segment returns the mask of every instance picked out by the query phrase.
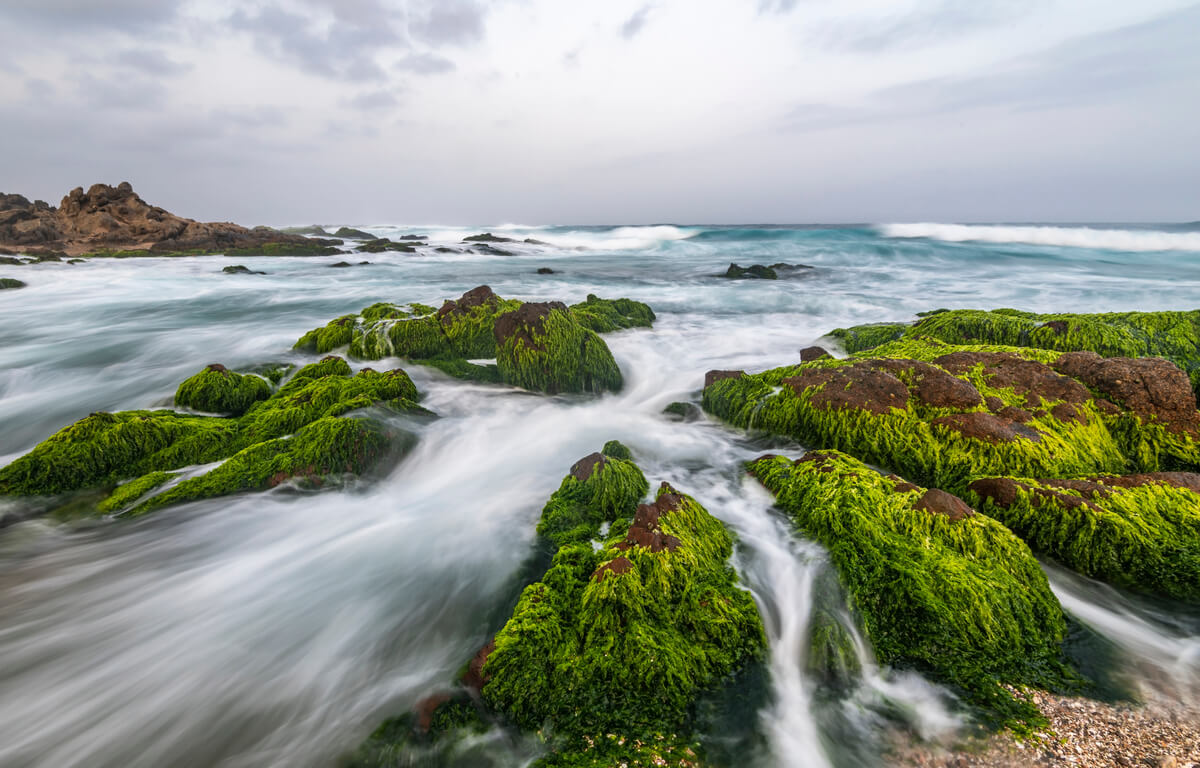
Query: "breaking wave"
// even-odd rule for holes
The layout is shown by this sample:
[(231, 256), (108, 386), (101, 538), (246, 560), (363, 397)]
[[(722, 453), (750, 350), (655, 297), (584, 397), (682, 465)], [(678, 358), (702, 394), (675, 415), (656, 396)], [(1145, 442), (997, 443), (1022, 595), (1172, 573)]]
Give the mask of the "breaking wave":
[(1059, 246), (1134, 252), (1179, 251), (1200, 251), (1200, 232), (1167, 232), (1155, 230), (1108, 229), (1080, 227), (982, 225), (968, 225), (929, 223), (882, 224), (878, 229), (883, 236), (894, 238), (922, 238), (954, 242), (1010, 243), (1046, 246)]

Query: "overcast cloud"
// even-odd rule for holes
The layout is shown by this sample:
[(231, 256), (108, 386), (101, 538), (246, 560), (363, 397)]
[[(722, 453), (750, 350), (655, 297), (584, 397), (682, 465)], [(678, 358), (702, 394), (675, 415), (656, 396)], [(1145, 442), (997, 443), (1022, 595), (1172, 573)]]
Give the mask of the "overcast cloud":
[(0, 189), (56, 202), (73, 186), (129, 180), (146, 199), (183, 215), (251, 224), (324, 222), (501, 223), (940, 221), (1163, 221), (1200, 219), (1200, 3), (1174, 0), (714, 0), (645, 0), (565, 3), (543, 0), (0, 0)]

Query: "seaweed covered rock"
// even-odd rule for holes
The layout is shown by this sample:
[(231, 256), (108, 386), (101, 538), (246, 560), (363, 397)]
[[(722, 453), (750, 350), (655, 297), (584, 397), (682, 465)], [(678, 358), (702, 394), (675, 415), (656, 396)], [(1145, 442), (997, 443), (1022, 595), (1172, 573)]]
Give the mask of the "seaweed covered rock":
[(654, 312), (647, 304), (624, 298), (612, 300), (600, 298), (593, 294), (589, 294), (585, 301), (571, 306), (571, 313), (580, 324), (599, 334), (634, 327), (651, 327), (656, 319)]
[(1200, 311), (1099, 313), (1095, 314), (1038, 314), (1011, 309), (991, 310), (941, 310), (929, 313), (914, 324), (894, 324), (887, 326), (864, 326), (835, 330), (830, 335), (840, 340), (848, 352), (862, 351), (873, 345), (901, 338), (931, 337), (952, 344), (989, 344), (1036, 348), (1064, 352), (1089, 351), (1105, 357), (1163, 357), (1173, 362), (1188, 373), (1194, 385), (1200, 383)]
[(187, 479), (133, 507), (127, 514), (140, 515), (176, 503), (231, 494), (236, 492), (269, 489), (288, 481), (299, 482), (310, 487), (319, 487), (348, 475), (361, 475), (392, 449), (408, 447), (398, 439), (398, 433), (373, 420), (350, 418), (325, 417), (301, 427), (294, 435), (255, 443), (233, 455), (217, 467), (197, 477)]
[(649, 490), (649, 486), (641, 472), (632, 462), (627, 448), (616, 441), (606, 445), (603, 452), (590, 454), (576, 462), (543, 509), (537, 528), (538, 534), (549, 540), (557, 547), (588, 542), (599, 537), (601, 525), (628, 515)]
[(704, 764), (692, 717), (698, 704), (726, 687), (736, 674), (755, 665), (765, 649), (764, 630), (751, 594), (741, 589), (729, 562), (733, 540), (728, 530), (693, 499), (662, 483), (653, 503), (640, 504), (649, 486), (624, 445), (612, 440), (601, 451), (578, 460), (544, 508), (538, 531), (557, 550), (542, 576), (524, 589), (508, 621), (469, 664), (461, 683), (483, 709), (475, 708), (464, 694), (432, 696), (412, 714), (386, 722), (356, 754), (354, 765), (411, 764), (439, 739), (453, 743), (455, 732), (479, 733), (484, 722), (500, 720), (537, 735), (549, 750), (535, 766), (673, 766), (696, 768)]
[(1032, 546), (1084, 575), (1138, 591), (1189, 601), (1200, 600), (1200, 474), (1166, 472), (1119, 476), (1101, 476), (1067, 479), (982, 478), (971, 483), (968, 496), (988, 515), (1000, 521)]
[[(1130, 461), (1108, 425), (1113, 404), (1097, 400), (1084, 384), (1059, 373), (1045, 363), (1025, 357), (1020, 349), (955, 347), (934, 342), (905, 341), (843, 360), (823, 359), (752, 375), (710, 379), (702, 397), (705, 410), (737, 425), (790, 436), (816, 448), (844, 450), (864, 460), (884, 466), (924, 484), (961, 492), (970, 479), (984, 475), (1060, 476), (1123, 472)], [(1157, 449), (1170, 450), (1164, 442)]]
[(1067, 631), (1063, 613), (1029, 547), (997, 521), (974, 513), (961, 500), (937, 490), (926, 490), (894, 477), (885, 477), (856, 459), (835, 451), (812, 452), (795, 461), (781, 456), (765, 456), (749, 464), (749, 471), (771, 491), (802, 532), (824, 544), (881, 663), (911, 666), (955, 687), (991, 722), (1020, 728), (1042, 723), (1036, 708), (1006, 691), (1004, 684), (1057, 688), (1079, 681), (1062, 657), (1061, 645)]
[(354, 337), (355, 326), (357, 315), (344, 315), (330, 322), (325, 326), (312, 330), (305, 334), (295, 343), (293, 348), (298, 350), (325, 354), (337, 348), (351, 343)]
[(169, 470), (216, 461), (229, 453), (238, 436), (238, 422), (234, 419), (186, 415), (168, 411), (128, 411), (117, 413), (95, 413), (59, 431), (28, 453), (0, 469), (0, 495), (49, 495), (77, 489), (114, 484), (123, 479), (134, 478), (156, 470)]
[[(729, 563), (733, 540), (725, 528), (693, 499), (663, 483), (654, 503), (637, 505), (630, 491), (629, 474), (610, 471), (624, 460), (590, 463), (598, 484), (580, 517), (613, 519), (611, 531), (598, 550), (587, 541), (563, 543), (542, 579), (525, 589), (509, 621), (497, 635), (484, 667), (483, 699), (526, 730), (548, 727), (556, 736), (555, 753), (545, 765), (606, 764), (665, 764), (652, 759), (675, 760), (692, 751), (687, 712), (697, 699), (760, 655), (765, 641), (761, 622), (750, 594), (740, 589)], [(615, 498), (619, 505), (602, 508)]]
[(435, 309), (421, 304), (396, 305), (382, 302), (366, 308), (357, 315), (346, 315), (304, 335), (294, 347), (320, 353), (348, 344), (351, 357), (373, 360), (395, 355), (438, 369), (457, 378), (490, 383), (507, 383), (533, 390), (551, 392), (596, 392), (620, 387), (621, 377), (608, 347), (595, 333), (651, 325), (656, 317), (646, 304), (626, 299), (608, 300), (590, 294), (586, 301), (569, 308), (559, 302), (528, 305), (498, 296), (486, 285), (477, 287)]
[(496, 318), (494, 328), (497, 364), (505, 381), (524, 388), (553, 394), (579, 392), (599, 393), (619, 390), (623, 384), (622, 374), (605, 342), (593, 331), (580, 324), (561, 301), (542, 303), (527, 303)]
[(27, 287), (27, 284), (22, 281), (12, 278), (0, 278), (0, 290), (7, 289), (14, 289)]
[[(172, 480), (171, 471), (226, 460), (205, 474), (182, 481), (138, 504), (133, 512), (140, 513), (180, 501), (275, 486), (295, 478), (313, 486), (351, 474), (361, 474), (388, 452), (406, 444), (399, 432), (367, 418), (348, 418), (350, 412), (376, 407), (399, 412), (426, 412), (415, 402), (418, 394), (410, 378), (401, 370), (379, 372), (364, 368), (354, 376), (342, 358), (329, 357), (300, 369), (273, 395), (267, 382), (254, 376), (240, 376), (213, 365), (181, 386), (181, 403), (227, 406), (232, 413), (246, 405), (245, 414), (227, 417), (194, 416), (168, 411), (139, 411), (93, 414), (65, 428), (0, 470), (0, 495), (47, 496), (80, 489), (116, 487), (98, 512), (124, 511), (146, 493)], [(260, 382), (248, 395), (241, 387), (252, 381)]]
[(219, 364), (211, 364), (199, 373), (182, 382), (176, 392), (174, 400), (176, 406), (203, 412), (240, 416), (256, 402), (271, 396), (271, 386), (264, 378), (236, 373)]
[(774, 268), (762, 265), (752, 265), (748, 267), (743, 267), (735, 263), (731, 263), (726, 272), (718, 276), (730, 279), (766, 279), (773, 280), (778, 279), (778, 274)]
[(491, 358), (496, 356), (497, 342), (493, 328), (501, 315), (521, 307), (520, 302), (502, 299), (485, 285), (466, 292), (458, 300), (446, 301), (436, 314), (437, 319), (454, 352), (459, 356), (468, 359)]

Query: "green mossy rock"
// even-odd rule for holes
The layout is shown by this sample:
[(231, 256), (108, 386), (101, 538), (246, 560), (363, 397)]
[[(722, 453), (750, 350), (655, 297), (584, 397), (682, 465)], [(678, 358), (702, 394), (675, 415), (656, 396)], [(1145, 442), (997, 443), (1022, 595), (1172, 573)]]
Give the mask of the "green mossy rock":
[[(99, 505), (99, 513), (120, 511), (172, 478), (171, 470), (226, 460), (205, 474), (181, 482), (139, 503), (129, 514), (140, 514), (172, 503), (241, 491), (268, 488), (296, 478), (313, 487), (348, 474), (361, 474), (390, 451), (407, 446), (402, 432), (387, 428), (371, 419), (343, 418), (351, 412), (372, 407), (398, 412), (429, 413), (415, 403), (419, 392), (402, 370), (379, 372), (363, 368), (355, 376), (342, 358), (329, 357), (300, 369), (273, 395), (253, 402), (244, 415), (224, 418), (186, 415), (170, 411), (139, 411), (93, 414), (54, 435), (0, 471), (0, 495), (40, 496), (114, 485), (130, 478)], [(180, 387), (185, 402), (193, 403), (196, 397), (216, 398), (211, 377), (223, 377), (227, 372), (211, 367), (189, 381), (196, 386)], [(262, 378), (243, 376), (268, 388)]]
[(0, 278), (0, 290), (7, 289), (14, 289), (27, 287), (27, 284), (19, 280), (11, 278)]
[(496, 361), (505, 382), (528, 389), (550, 393), (598, 393), (620, 390), (623, 385), (622, 374), (605, 342), (595, 333), (576, 321), (566, 306), (560, 302), (526, 303), (515, 310), (502, 315), (495, 319)]
[[(302, 336), (294, 348), (319, 354), (348, 344), (351, 358), (374, 360), (395, 356), (436, 368), (456, 378), (487, 383), (506, 383), (532, 390), (550, 392), (598, 392), (620, 388), (622, 378), (610, 351), (596, 333), (651, 325), (656, 317), (648, 305), (627, 299), (602, 299), (594, 295), (569, 308), (558, 302), (528, 305), (496, 296), (488, 286), (478, 286), (438, 309), (420, 304), (398, 305), (377, 302), (357, 315), (345, 315)], [(546, 329), (546, 306), (558, 311)], [(519, 339), (508, 344), (503, 354), (500, 348), (519, 331)], [(497, 359), (497, 364), (478, 363)]]
[(837, 340), (844, 351), (850, 354), (872, 349), (888, 342), (899, 340), (910, 327), (907, 323), (877, 323), (857, 326), (845, 329), (839, 328), (832, 331), (827, 335)]
[(1103, 476), (1073, 479), (984, 478), (971, 483), (967, 498), (990, 516), (1005, 524), (1034, 548), (1084, 575), (1134, 590), (1192, 602), (1200, 600), (1200, 475), (1176, 472), (1121, 476)]
[(1176, 312), (1138, 312), (1083, 314), (1038, 314), (1011, 309), (990, 310), (949, 310), (930, 313), (913, 325), (900, 324), (865, 326), (835, 330), (830, 335), (838, 339), (848, 352), (861, 351), (901, 336), (908, 338), (930, 337), (954, 344), (989, 344), (1046, 349), (1063, 352), (1090, 351), (1105, 357), (1136, 357), (1159, 356), (1171, 360), (1190, 375), (1193, 381), (1200, 381), (1200, 310)]
[(963, 501), (940, 490), (926, 490), (895, 477), (885, 477), (858, 460), (835, 451), (811, 453), (796, 461), (779, 456), (765, 456), (749, 464), (750, 472), (771, 491), (802, 532), (826, 546), (879, 661), (888, 665), (911, 666), (959, 689), (990, 723), (1022, 729), (1045, 724), (1035, 707), (1007, 692), (1003, 684), (1058, 688), (1080, 682), (1064, 661), (1061, 646), (1067, 632), (1063, 613), (1029, 547), (996, 520), (974, 513)]
[(740, 587), (729, 563), (734, 538), (694, 500), (663, 483), (653, 504), (639, 504), (650, 487), (623, 444), (611, 440), (603, 449), (578, 461), (544, 508), (538, 530), (544, 542), (558, 549), (541, 579), (525, 588), (505, 625), (469, 665), (462, 681), (468, 689), (480, 691), (484, 712), (472, 706), (465, 695), (429, 697), (414, 714), (385, 722), (356, 754), (353, 766), (414, 765), (431, 757), (426, 745), (478, 734), (496, 718), (534, 735), (550, 751), (532, 764), (537, 767), (670, 766), (697, 768), (705, 764), (693, 730), (703, 704), (762, 660), (766, 637), (753, 598)]
[(815, 448), (842, 450), (930, 486), (961, 492), (969, 480), (983, 475), (1068, 476), (1090, 473), (1120, 473), (1129, 463), (1118, 439), (1105, 424), (1112, 402), (1099, 403), (1082, 383), (1012, 351), (999, 351), (902, 341), (904, 357), (857, 357), (844, 360), (823, 359), (749, 376), (741, 372), (710, 372), (702, 401), (706, 411), (736, 425), (789, 436)]
[[(629, 764), (655, 764), (654, 755), (667, 760), (694, 754), (687, 716), (695, 701), (762, 653), (765, 640), (761, 621), (749, 593), (740, 589), (731, 566), (732, 536), (694, 500), (663, 483), (653, 504), (636, 505), (636, 491), (646, 486), (636, 467), (623, 460), (594, 454), (580, 461), (544, 510), (542, 528), (576, 530), (576, 536), (557, 534), (562, 544), (541, 580), (525, 589), (509, 621), (496, 637), (483, 669), (483, 699), (526, 730), (548, 727), (556, 736), (554, 753), (544, 765), (617, 764), (602, 761), (634, 758)], [(592, 529), (595, 519), (614, 520), (609, 536), (596, 549), (580, 529), (558, 524), (569, 517)]]
[(99, 503), (98, 508), (101, 513), (113, 513), (129, 506), (151, 491), (163, 485), (172, 479), (178, 476), (178, 473), (155, 471), (119, 486), (104, 500)]
[(345, 315), (332, 321), (325, 326), (308, 332), (297, 341), (293, 348), (297, 350), (325, 354), (339, 347), (350, 344), (354, 337), (356, 315)]
[(167, 471), (218, 460), (229, 453), (238, 438), (239, 424), (235, 419), (186, 415), (168, 411), (129, 411), (118, 413), (95, 413), (59, 431), (25, 455), (0, 469), (0, 495), (50, 495), (83, 488), (115, 484), (121, 480), (138, 477), (153, 471)]
[[(425, 410), (415, 403), (418, 395), (415, 385), (404, 371), (398, 369), (381, 373), (366, 367), (351, 377), (347, 364), (340, 358), (332, 357), (303, 368), (272, 397), (255, 405), (243, 416), (239, 445), (244, 446), (296, 433), (300, 428), (326, 417), (339, 416), (354, 410), (380, 405), (398, 412)], [(324, 368), (337, 370), (344, 367), (345, 371), (314, 375)]]
[(243, 375), (230, 371), (220, 364), (213, 364), (181, 383), (175, 395), (175, 406), (203, 412), (240, 416), (255, 403), (271, 396), (271, 385), (264, 379), (254, 375)]
[(325, 417), (300, 428), (293, 436), (256, 443), (234, 455), (212, 470), (198, 477), (187, 479), (139, 504), (126, 514), (136, 516), (176, 503), (226, 495), (242, 491), (263, 490), (296, 479), (315, 488), (345, 475), (359, 475), (366, 471), (394, 445), (398, 434), (373, 421), (362, 419)]
[(642, 473), (632, 462), (627, 447), (615, 442), (606, 445), (603, 453), (594, 453), (578, 461), (544, 507), (537, 528), (538, 534), (552, 542), (557, 549), (570, 544), (585, 544), (600, 537), (601, 524), (631, 515), (650, 488)]
[(635, 327), (651, 328), (656, 318), (654, 312), (647, 304), (623, 298), (612, 300), (600, 298), (590, 293), (584, 302), (570, 306), (571, 313), (580, 324), (597, 333), (605, 333)]

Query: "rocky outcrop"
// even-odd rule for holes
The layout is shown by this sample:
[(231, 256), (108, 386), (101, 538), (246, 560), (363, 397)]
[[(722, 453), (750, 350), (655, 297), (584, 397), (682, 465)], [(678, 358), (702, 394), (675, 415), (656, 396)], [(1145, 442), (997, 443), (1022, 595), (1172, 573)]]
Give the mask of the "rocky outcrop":
[(335, 252), (340, 240), (312, 239), (263, 227), (251, 229), (227, 222), (204, 223), (175, 215), (140, 198), (127, 181), (115, 186), (93, 184), (86, 192), (80, 187), (71, 191), (56, 209), (43, 201), (31, 202), (19, 195), (0, 195), (0, 246), (22, 250), (55, 250), (74, 256), (82, 254), (108, 255), (142, 251), (146, 255), (186, 255), (196, 253), (224, 253), (232, 255), (311, 255)]

